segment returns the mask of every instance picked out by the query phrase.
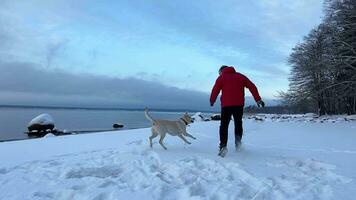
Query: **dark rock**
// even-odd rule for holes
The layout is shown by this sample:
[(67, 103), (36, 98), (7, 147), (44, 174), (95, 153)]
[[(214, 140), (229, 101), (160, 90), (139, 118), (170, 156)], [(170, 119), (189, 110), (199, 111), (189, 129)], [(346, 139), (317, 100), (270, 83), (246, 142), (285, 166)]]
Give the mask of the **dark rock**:
[(220, 114), (216, 114), (211, 116), (211, 120), (217, 121), (221, 120), (221, 115)]
[(124, 125), (119, 123), (115, 123), (114, 125), (113, 123), (113, 128), (123, 128), (124, 126)]
[(55, 127), (54, 124), (43, 124), (45, 125), (39, 124), (33, 124), (29, 126), (28, 129), (29, 132), (35, 132), (33, 131), (40, 132), (51, 132), (54, 128)]

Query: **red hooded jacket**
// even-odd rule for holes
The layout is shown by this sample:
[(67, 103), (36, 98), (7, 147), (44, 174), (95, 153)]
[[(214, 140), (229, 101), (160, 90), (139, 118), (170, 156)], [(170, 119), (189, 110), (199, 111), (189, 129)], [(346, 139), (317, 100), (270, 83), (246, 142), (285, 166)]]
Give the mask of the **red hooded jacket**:
[(210, 99), (210, 103), (213, 104), (215, 103), (216, 99), (220, 92), (220, 90), (222, 91), (221, 100), (221, 107), (232, 106), (240, 106), (244, 105), (245, 97), (244, 88), (247, 87), (253, 96), (256, 102), (262, 99), (261, 98), (255, 85), (245, 76), (239, 73), (237, 73), (233, 67), (227, 67), (223, 69), (221, 74), (217, 79), (211, 93)]

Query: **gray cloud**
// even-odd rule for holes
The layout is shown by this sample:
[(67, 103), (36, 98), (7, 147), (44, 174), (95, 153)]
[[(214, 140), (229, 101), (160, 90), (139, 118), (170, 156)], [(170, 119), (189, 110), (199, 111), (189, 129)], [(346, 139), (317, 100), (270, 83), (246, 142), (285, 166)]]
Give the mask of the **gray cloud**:
[[(13, 105), (61, 106), (104, 107), (137, 108), (142, 108), (146, 106), (153, 108), (205, 110), (211, 110), (208, 102), (209, 94), (190, 90), (179, 89), (175, 87), (171, 87), (155, 82), (142, 80), (134, 78), (129, 78), (123, 79), (85, 74), (78, 75), (58, 70), (54, 70), (42, 69), (27, 63), (0, 63), (0, 100), (0, 104)], [(246, 104), (253, 104), (252, 97), (247, 97)], [(218, 104), (214, 109), (218, 109)]]
[(0, 99), (0, 104), (44, 105), (77, 106), (108, 107), (142, 107), (147, 106), (157, 108), (186, 109), (201, 109), (205, 110), (209, 109), (208, 104), (208, 94), (200, 92), (185, 90), (167, 86), (158, 83), (131, 78), (124, 79), (114, 78), (84, 74), (77, 75), (58, 70), (45, 70), (27, 63), (0, 63)]

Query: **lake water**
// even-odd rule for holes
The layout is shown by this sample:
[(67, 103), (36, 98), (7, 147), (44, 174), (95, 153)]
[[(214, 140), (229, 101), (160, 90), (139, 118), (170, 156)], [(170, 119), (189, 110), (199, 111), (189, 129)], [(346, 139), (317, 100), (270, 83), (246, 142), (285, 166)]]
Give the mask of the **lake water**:
[[(31, 108), (0, 108), (0, 141), (18, 139), (25, 139), (29, 137), (23, 132), (26, 132), (28, 123), (35, 117), (43, 113), (50, 114), (54, 119), (56, 128), (60, 130), (76, 131), (83, 130), (107, 130), (112, 129), (113, 124), (118, 122), (124, 125), (124, 129), (129, 129), (150, 127), (151, 123), (144, 117), (144, 111), (107, 110), (96, 110), (74, 109), (53, 109)], [(151, 111), (150, 114), (155, 118), (171, 119), (170, 120), (178, 119), (184, 114), (181, 112), (157, 112)]]

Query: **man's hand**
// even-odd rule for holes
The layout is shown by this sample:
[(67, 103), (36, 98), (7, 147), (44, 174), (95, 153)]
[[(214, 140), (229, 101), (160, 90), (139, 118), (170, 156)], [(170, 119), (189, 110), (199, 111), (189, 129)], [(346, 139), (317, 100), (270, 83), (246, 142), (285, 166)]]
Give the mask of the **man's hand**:
[(210, 106), (213, 107), (214, 105), (214, 103), (212, 102), (210, 102)]
[(261, 100), (257, 101), (257, 103), (258, 107), (262, 107), (260, 106), (265, 107), (265, 103)]

